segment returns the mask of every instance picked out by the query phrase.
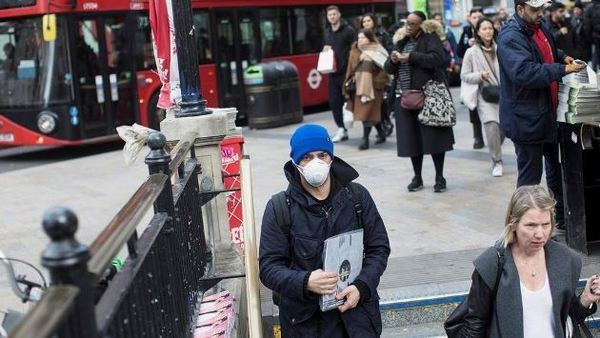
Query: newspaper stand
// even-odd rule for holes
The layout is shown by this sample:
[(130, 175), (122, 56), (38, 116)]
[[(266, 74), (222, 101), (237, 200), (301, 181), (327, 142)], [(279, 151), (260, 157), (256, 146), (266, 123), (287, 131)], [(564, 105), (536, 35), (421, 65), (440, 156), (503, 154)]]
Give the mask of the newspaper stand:
[(225, 190), (234, 189), (238, 189), (235, 191), (227, 192), (226, 195), (227, 202), (228, 218), (230, 229), (230, 236), (232, 243), (239, 245), (242, 251), (244, 247), (243, 218), (242, 200), (240, 174), (240, 160), (242, 160), (244, 139), (242, 136), (235, 136), (223, 140), (221, 144), (222, 164), (222, 168)]

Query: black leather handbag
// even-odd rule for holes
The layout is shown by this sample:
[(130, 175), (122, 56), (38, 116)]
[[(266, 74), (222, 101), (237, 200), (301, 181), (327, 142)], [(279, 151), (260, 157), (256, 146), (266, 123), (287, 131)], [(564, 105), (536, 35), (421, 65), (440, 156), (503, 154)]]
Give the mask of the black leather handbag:
[(499, 102), (500, 90), (500, 86), (490, 85), (489, 86), (485, 86), (481, 89), (481, 93), (482, 97), (486, 102), (493, 103), (497, 103)]
[[(465, 318), (468, 313), (469, 306), (468, 303), (468, 298), (466, 298), (450, 315), (444, 323), (444, 328), (447, 334), (448, 338), (460, 338), (460, 332), (465, 322)], [(495, 302), (497, 292), (499, 283), (502, 273), (504, 262), (504, 253), (497, 249), (497, 274), (494, 288), (492, 301)]]

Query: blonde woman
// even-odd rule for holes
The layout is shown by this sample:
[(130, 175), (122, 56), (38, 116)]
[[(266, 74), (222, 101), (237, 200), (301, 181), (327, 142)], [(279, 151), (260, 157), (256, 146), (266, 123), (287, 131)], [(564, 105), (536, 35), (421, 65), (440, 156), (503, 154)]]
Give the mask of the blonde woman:
[(354, 119), (363, 122), (363, 137), (358, 150), (365, 150), (369, 148), (369, 135), (374, 125), (378, 131), (375, 144), (383, 143), (386, 139), (386, 135), (380, 123), (384, 88), (389, 81), (389, 77), (382, 67), (389, 55), (386, 50), (378, 41), (373, 31), (366, 29), (361, 29), (358, 34), (358, 40), (352, 47), (349, 58), (348, 67), (344, 83), (344, 91), (348, 99), (347, 109), (354, 113)]
[[(579, 296), (575, 293), (582, 266), (581, 258), (567, 247), (549, 239), (555, 227), (554, 213), (555, 201), (542, 186), (520, 186), (513, 195), (508, 208), (503, 236), (497, 245), (487, 250), (474, 261), (475, 269), (472, 276), (472, 284), (468, 297), (468, 313), (459, 337), (509, 337), (513, 338), (564, 337), (568, 315), (574, 324), (583, 323), (586, 317), (594, 313), (597, 308), (596, 303), (600, 298), (600, 278), (595, 275), (588, 279), (583, 291)], [(498, 271), (499, 254), (504, 257), (502, 269)], [(497, 288), (495, 288), (497, 273), (501, 273)]]
[(492, 176), (499, 177), (503, 175), (501, 147), (504, 137), (499, 124), (499, 102), (488, 102), (482, 94), (484, 87), (491, 86), (500, 87), (500, 73), (496, 50), (497, 46), (496, 42), (497, 32), (491, 19), (483, 17), (475, 24), (475, 44), (466, 51), (463, 61), (461, 72), (461, 98), (470, 110), (476, 110), (484, 126), (486, 138), (492, 162)]

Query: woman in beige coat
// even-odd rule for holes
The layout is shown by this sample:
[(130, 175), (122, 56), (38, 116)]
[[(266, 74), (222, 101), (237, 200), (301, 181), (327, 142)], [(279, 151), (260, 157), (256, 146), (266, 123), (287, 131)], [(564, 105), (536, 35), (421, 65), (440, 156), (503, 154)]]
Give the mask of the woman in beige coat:
[(364, 150), (369, 148), (369, 135), (374, 125), (377, 129), (378, 134), (375, 143), (377, 144), (385, 142), (385, 132), (379, 123), (381, 120), (381, 109), (385, 85), (389, 82), (389, 77), (383, 69), (383, 65), (388, 58), (388, 54), (385, 48), (379, 44), (375, 35), (371, 30), (363, 29), (358, 32), (358, 39), (351, 49), (347, 71), (344, 84), (344, 92), (348, 100), (347, 109), (353, 112), (355, 120), (363, 122), (363, 138), (359, 146), (359, 150)]
[(487, 142), (492, 160), (492, 176), (497, 177), (502, 176), (503, 172), (502, 161), (501, 147), (504, 137), (499, 125), (499, 103), (489, 102), (482, 97), (482, 89), (487, 86), (500, 86), (500, 74), (497, 53), (497, 46), (495, 41), (497, 36), (497, 32), (491, 19), (485, 18), (481, 18), (477, 23), (475, 27), (475, 44), (467, 50), (463, 59), (461, 74), (461, 98), (464, 104), (471, 110), (477, 108), (478, 113), (481, 120), (484, 125)]

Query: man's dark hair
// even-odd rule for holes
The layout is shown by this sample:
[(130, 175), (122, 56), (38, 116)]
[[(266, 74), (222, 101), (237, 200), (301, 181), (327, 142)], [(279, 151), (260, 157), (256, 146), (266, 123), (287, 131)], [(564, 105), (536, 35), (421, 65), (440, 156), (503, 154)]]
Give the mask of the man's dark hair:
[(425, 13), (421, 11), (417, 10), (416, 10), (411, 13), (412, 14), (419, 16), (422, 20), (423, 21), (425, 21), (427, 19)]
[(548, 9), (550, 12), (554, 12), (560, 9), (565, 9), (566, 7), (563, 3), (557, 2), (553, 2), (548, 8)]
[(341, 13), (341, 12), (338, 6), (336, 5), (330, 5), (326, 8), (326, 12), (329, 12), (331, 10), (335, 10)]
[(479, 12), (483, 14), (483, 9), (480, 7), (473, 7), (469, 12), (469, 16), (475, 13), (478, 13)]
[(493, 31), (494, 29), (493, 41), (496, 41), (498, 33), (496, 29), (492, 20), (486, 17), (482, 17), (484, 18), (479, 19), (475, 26), (474, 40), (481, 45), (484, 45), (484, 43), (480, 36), (479, 37), (478, 32), (481, 26), (484, 22), (488, 22), (492, 25)]

